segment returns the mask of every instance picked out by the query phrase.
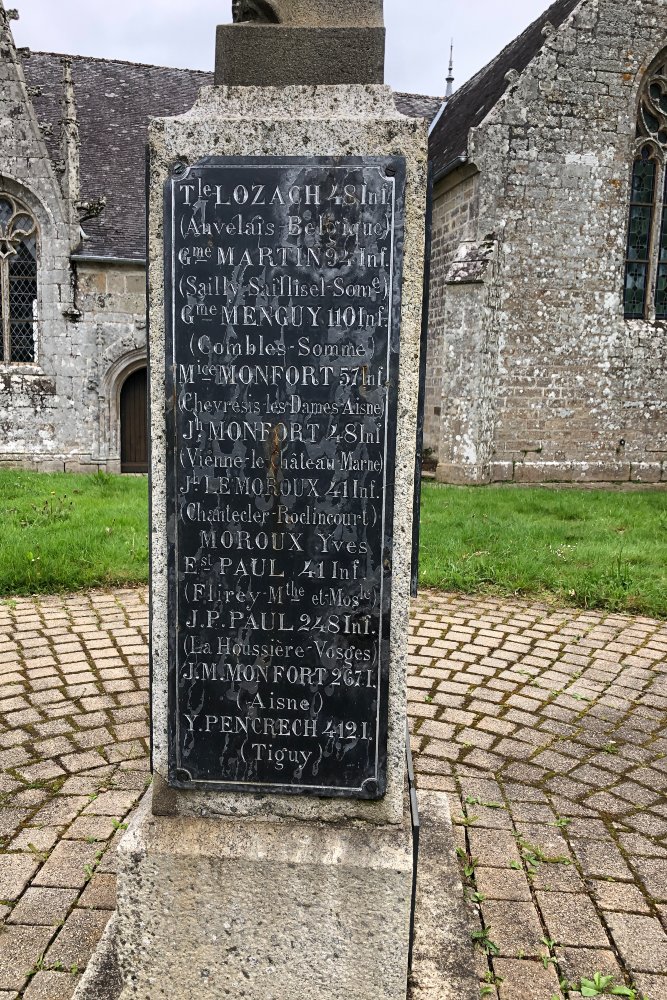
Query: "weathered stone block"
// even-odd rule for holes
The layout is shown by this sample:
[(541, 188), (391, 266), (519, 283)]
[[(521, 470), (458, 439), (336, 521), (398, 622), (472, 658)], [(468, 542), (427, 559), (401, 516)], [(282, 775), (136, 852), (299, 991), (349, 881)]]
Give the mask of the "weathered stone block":
[(513, 480), (514, 470), (514, 464), (510, 461), (500, 461), (490, 463), (490, 478), (491, 482), (505, 482)]
[(106, 291), (115, 295), (124, 295), (126, 291), (126, 277), (124, 272), (119, 269), (110, 269), (106, 274)]
[(514, 469), (514, 481), (524, 483), (556, 482), (609, 483), (630, 481), (630, 462), (544, 462), (516, 462)]
[(438, 464), (436, 471), (436, 478), (439, 482), (457, 485), (466, 485), (485, 484), (489, 482), (490, 478), (490, 470), (489, 466), (455, 464), (441, 461)]
[(548, 482), (571, 482), (575, 477), (575, 471), (571, 463), (559, 462), (553, 463), (515, 462), (514, 467), (514, 482), (526, 484)]
[(631, 464), (630, 478), (632, 482), (643, 483), (658, 483), (661, 481), (662, 469), (661, 463), (643, 462)]
[(217, 33), (215, 82), (217, 86), (265, 86), (384, 83), (385, 28), (376, 27), (297, 27), (245, 23), (233, 25), (219, 25)]
[(404, 1000), (406, 992), (410, 909), (412, 885), (412, 844), (409, 823), (387, 827), (153, 817), (147, 796), (120, 845), (118, 953), (125, 984), (122, 1000), (155, 1000), (168, 982), (170, 994), (194, 1000), (216, 996), (242, 996), (248, 1000), (299, 1000), (303, 997), (332, 1000)]
[(61, 459), (40, 459), (38, 462), (38, 467), (39, 471), (47, 473), (61, 473), (65, 471), (65, 462)]

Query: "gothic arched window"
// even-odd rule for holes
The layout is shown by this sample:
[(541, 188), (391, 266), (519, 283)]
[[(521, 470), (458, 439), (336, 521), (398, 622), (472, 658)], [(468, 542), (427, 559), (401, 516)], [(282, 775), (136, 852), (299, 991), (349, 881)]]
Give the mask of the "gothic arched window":
[(648, 74), (641, 91), (637, 127), (637, 143), (632, 175), (624, 296), (625, 318), (655, 319), (667, 319), (667, 174), (666, 165), (667, 143), (667, 54), (664, 54)]
[(0, 324), (2, 336), (0, 342), (0, 363), (29, 363), (35, 361), (37, 290), (37, 256), (38, 252), (37, 225), (30, 211), (15, 197), (0, 193)]

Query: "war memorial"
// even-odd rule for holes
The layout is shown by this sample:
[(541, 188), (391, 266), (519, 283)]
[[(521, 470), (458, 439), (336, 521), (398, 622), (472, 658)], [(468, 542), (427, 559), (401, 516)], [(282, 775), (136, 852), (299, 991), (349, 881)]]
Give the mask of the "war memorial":
[(384, 37), (382, 3), (242, 2), (235, 7), (236, 23), (218, 28), (216, 78), (185, 116), (154, 121), (149, 131), (149, 318), (152, 539), (151, 623), (153, 786), (120, 847), (118, 950), (125, 1000), (166, 996), (394, 1000), (406, 997), (414, 908), (416, 847), (406, 772), (406, 672), (428, 168), (426, 122), (401, 116), (383, 79)]

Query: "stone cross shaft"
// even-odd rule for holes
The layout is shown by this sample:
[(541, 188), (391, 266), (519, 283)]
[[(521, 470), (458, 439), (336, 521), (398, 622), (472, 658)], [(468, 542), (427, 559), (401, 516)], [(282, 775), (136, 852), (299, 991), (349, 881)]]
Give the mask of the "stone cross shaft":
[(282, 24), (304, 27), (339, 26), (354, 27), (383, 27), (383, 0), (313, 0), (234, 0), (233, 9), (233, 19), (235, 23), (248, 22)]

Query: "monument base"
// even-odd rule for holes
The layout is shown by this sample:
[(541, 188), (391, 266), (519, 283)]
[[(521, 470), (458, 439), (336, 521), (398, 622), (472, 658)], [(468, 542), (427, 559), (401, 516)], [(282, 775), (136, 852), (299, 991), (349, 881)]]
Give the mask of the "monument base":
[(117, 950), (124, 985), (121, 1000), (162, 1000), (166, 997), (200, 998), (223, 997), (262, 1000), (405, 1000), (413, 865), (411, 830), (408, 818), (402, 826), (343, 825), (294, 822), (159, 817), (152, 814), (150, 799), (147, 795), (120, 846)]

